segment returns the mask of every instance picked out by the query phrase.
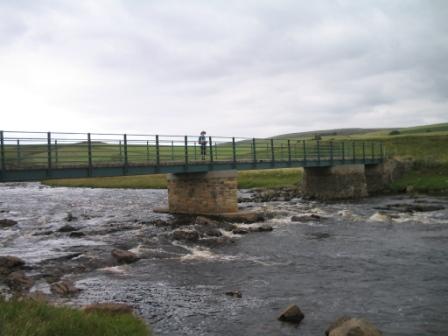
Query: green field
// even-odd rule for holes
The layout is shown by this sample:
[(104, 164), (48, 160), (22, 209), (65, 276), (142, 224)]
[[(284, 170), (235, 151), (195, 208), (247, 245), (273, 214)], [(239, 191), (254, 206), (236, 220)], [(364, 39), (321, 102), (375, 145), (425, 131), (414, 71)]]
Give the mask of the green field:
[(32, 300), (19, 300), (5, 301), (0, 298), (0, 336), (52, 336), (61, 335), (68, 336), (91, 335), (114, 336), (147, 336), (151, 335), (145, 323), (140, 319), (130, 314), (121, 314), (111, 315), (103, 313), (87, 313), (83, 311), (66, 307), (56, 307), (45, 303)]

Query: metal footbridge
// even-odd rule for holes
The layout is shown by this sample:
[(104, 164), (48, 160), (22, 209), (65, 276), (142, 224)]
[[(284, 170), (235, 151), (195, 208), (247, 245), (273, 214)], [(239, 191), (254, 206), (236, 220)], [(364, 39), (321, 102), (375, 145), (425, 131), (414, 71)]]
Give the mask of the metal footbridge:
[(368, 165), (382, 163), (384, 156), (384, 148), (382, 142), (368, 141), (327, 141), (278, 138), (245, 138), (213, 136), (206, 137), (206, 145), (199, 144), (199, 136), (81, 133), (41, 132), (0, 131), (0, 181), (36, 181), (48, 179), (117, 176), (166, 173), (180, 173), (203, 172), (222, 170), (243, 170), (300, 167), (326, 167), (335, 165), (358, 164)]

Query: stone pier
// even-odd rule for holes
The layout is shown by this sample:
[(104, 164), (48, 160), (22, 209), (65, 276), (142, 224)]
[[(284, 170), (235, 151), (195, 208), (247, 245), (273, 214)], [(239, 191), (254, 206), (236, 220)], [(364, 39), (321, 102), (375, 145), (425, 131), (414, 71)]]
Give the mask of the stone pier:
[(171, 213), (186, 214), (201, 214), (206, 215), (229, 214), (238, 212), (237, 193), (237, 171), (221, 171), (202, 173), (187, 173), (171, 174), (167, 176), (168, 184), (168, 199), (169, 207), (168, 211)]
[(365, 171), (365, 166), (362, 164), (356, 164), (352, 165), (346, 165), (323, 167), (310, 167), (304, 168), (304, 174), (302, 187), (304, 195), (324, 200), (337, 199), (359, 198), (367, 196), (368, 192)]

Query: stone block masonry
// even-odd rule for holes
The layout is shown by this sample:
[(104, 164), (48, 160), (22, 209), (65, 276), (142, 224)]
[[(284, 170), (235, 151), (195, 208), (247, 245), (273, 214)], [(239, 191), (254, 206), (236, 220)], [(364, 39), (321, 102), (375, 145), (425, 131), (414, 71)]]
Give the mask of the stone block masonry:
[(181, 214), (210, 214), (233, 213), (238, 212), (237, 193), (237, 171), (222, 171), (203, 173), (190, 173), (170, 174), (167, 176), (168, 186), (168, 194), (169, 212)]
[(355, 164), (353, 165), (347, 165), (323, 167), (310, 167), (304, 169), (304, 175), (302, 184), (302, 188), (304, 195), (323, 200), (341, 199), (358, 198), (368, 196), (365, 172), (365, 166), (362, 164)]

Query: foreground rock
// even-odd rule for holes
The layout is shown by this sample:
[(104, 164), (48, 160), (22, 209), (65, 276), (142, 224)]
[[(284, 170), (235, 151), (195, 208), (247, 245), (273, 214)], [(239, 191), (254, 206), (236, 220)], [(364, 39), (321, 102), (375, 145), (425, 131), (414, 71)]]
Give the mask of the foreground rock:
[(19, 292), (23, 291), (27, 291), (33, 286), (34, 282), (30, 277), (26, 276), (24, 272), (22, 271), (16, 271), (11, 273), (7, 276), (6, 281), (7, 285), (14, 291)]
[(85, 306), (83, 310), (90, 313), (91, 312), (97, 312), (110, 314), (114, 315), (119, 314), (131, 314), (133, 313), (133, 309), (130, 305), (121, 303), (96, 303), (98, 304), (93, 304)]
[(132, 263), (140, 259), (135, 253), (125, 250), (118, 249), (114, 249), (111, 253), (114, 258), (120, 263), (125, 263), (127, 264)]
[(187, 229), (178, 229), (174, 231), (173, 231), (172, 235), (175, 240), (191, 242), (196, 242), (198, 241), (200, 237), (199, 233), (195, 230)]
[(278, 320), (286, 322), (297, 323), (297, 324), (301, 322), (305, 316), (298, 306), (294, 304), (291, 304), (282, 312), (278, 318)]
[(72, 281), (68, 280), (62, 280), (62, 281), (55, 283), (54, 283), (50, 285), (50, 289), (53, 294), (56, 294), (62, 296), (70, 296), (78, 294), (81, 290), (82, 289), (77, 288)]
[(21, 259), (17, 257), (13, 256), (0, 256), (0, 274), (8, 274), (14, 271), (15, 270), (20, 268), (25, 265), (25, 262)]
[(335, 321), (329, 326), (325, 332), (325, 336), (380, 336), (383, 334), (375, 326), (368, 321), (364, 319), (353, 318), (345, 316), (340, 318)]
[(1, 219), (0, 222), (0, 227), (6, 228), (4, 227), (9, 227), (13, 226), (17, 224), (17, 221), (12, 220), (8, 219)]

